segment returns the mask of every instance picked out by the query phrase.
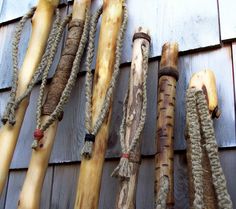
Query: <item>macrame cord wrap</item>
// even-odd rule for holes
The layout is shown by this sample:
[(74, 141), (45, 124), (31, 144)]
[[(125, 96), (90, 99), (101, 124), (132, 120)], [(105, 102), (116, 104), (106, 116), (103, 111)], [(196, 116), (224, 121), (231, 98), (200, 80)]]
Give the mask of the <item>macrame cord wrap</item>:
[(213, 122), (210, 116), (209, 112), (206, 98), (203, 91), (195, 88), (188, 88), (186, 96), (186, 110), (187, 132), (192, 152), (191, 156), (192, 166), (192, 170), (194, 189), (194, 193), (193, 209), (204, 209), (203, 193), (204, 189), (203, 180), (202, 155), (201, 139), (205, 142), (205, 147), (210, 163), (210, 168), (211, 170), (213, 183), (218, 203), (218, 209), (233, 209), (232, 202), (228, 193), (226, 184), (226, 180), (222, 170), (218, 154), (218, 149), (215, 137), (214, 131)]
[(126, 145), (125, 140), (126, 131), (125, 133), (126, 126), (130, 126), (133, 122), (131, 118), (127, 117), (128, 98), (129, 94), (129, 89), (128, 92), (127, 92), (123, 106), (123, 117), (122, 122), (120, 128), (120, 134), (119, 132), (122, 152), (122, 157), (121, 155), (120, 161), (117, 167), (116, 167), (111, 175), (114, 177), (124, 178), (129, 179), (132, 174), (134, 171), (134, 163), (138, 163), (132, 160), (130, 156), (132, 152), (134, 152), (138, 142), (140, 140), (140, 136), (144, 126), (146, 117), (147, 101), (147, 85), (148, 61), (149, 49), (147, 46), (143, 45), (142, 44), (141, 48), (143, 56), (143, 60), (142, 65), (143, 72), (142, 93), (141, 91), (139, 95), (136, 96), (141, 96), (142, 98), (142, 105), (141, 114), (139, 120), (138, 126), (134, 136), (131, 141), (131, 142), (128, 148)]
[[(70, 76), (64, 89), (62, 93), (59, 101), (55, 109), (49, 116), (46, 121), (42, 124), (41, 115), (42, 117), (42, 108), (46, 85), (48, 74), (56, 51), (54, 47), (53, 46), (50, 50), (49, 57), (49, 61), (43, 74), (42, 82), (40, 87), (40, 91), (38, 99), (37, 106), (36, 117), (37, 127), (34, 133), (34, 140), (32, 144), (32, 148), (34, 149), (38, 148), (41, 139), (43, 138), (44, 134), (43, 134), (48, 128), (51, 124), (60, 118), (63, 112), (63, 108), (66, 103), (68, 102), (72, 89), (74, 86), (76, 82), (77, 76), (86, 44), (88, 35), (90, 14), (89, 9), (87, 9), (86, 12), (86, 16), (85, 20), (84, 27), (78, 49), (76, 53), (75, 57), (71, 71)], [(57, 34), (55, 38), (55, 42), (59, 41), (61, 37), (64, 28), (71, 18), (71, 13), (70, 15), (66, 17), (64, 21), (61, 24), (58, 30)]]
[(92, 78), (93, 78), (91, 66), (93, 59), (94, 55), (95, 43), (96, 28), (99, 18), (103, 10), (102, 6), (93, 16), (90, 24), (89, 41), (87, 50), (86, 65), (86, 84), (85, 82), (86, 99), (85, 125), (86, 132), (84, 145), (81, 151), (81, 155), (86, 159), (90, 159), (93, 151), (93, 146), (95, 142), (95, 138), (104, 120), (107, 115), (114, 91), (116, 85), (116, 81), (118, 77), (120, 69), (119, 67), (121, 58), (121, 54), (123, 46), (124, 34), (126, 30), (128, 17), (127, 7), (124, 2), (123, 6), (124, 10), (123, 15), (123, 19), (121, 27), (118, 36), (116, 44), (115, 59), (114, 69), (110, 83), (108, 88), (106, 94), (100, 113), (95, 123), (94, 127), (92, 127)]

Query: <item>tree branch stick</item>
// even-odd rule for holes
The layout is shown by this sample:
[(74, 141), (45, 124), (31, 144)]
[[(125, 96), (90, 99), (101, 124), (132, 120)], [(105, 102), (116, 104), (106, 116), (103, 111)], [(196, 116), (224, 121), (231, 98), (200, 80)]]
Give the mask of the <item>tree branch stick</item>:
[[(16, 94), (16, 97), (18, 97), (26, 90), (29, 83), (37, 67), (40, 62), (46, 46), (47, 41), (50, 31), (53, 19), (54, 11), (58, 4), (59, 4), (59, 0), (39, 0), (38, 5), (32, 20), (32, 32), (27, 51), (24, 60), (23, 64), (19, 72), (19, 77), (18, 86)], [(1, 155), (0, 162), (0, 195), (3, 190), (12, 158), (24, 117), (29, 102), (29, 98), (25, 98), (22, 102), (16, 112), (16, 123), (13, 127), (7, 123), (1, 127), (0, 134), (0, 151)]]
[[(93, 85), (94, 85), (93, 91), (92, 102), (93, 105), (92, 110), (92, 124), (93, 126), (99, 114), (112, 76), (112, 72), (115, 61), (115, 54), (116, 42), (121, 24), (122, 18), (122, 6), (123, 0), (103, 0), (103, 10), (101, 27), (98, 48), (96, 67)], [(112, 107), (110, 106), (109, 112), (96, 137), (94, 145), (93, 154), (91, 159), (82, 159), (80, 170), (80, 174), (78, 182), (76, 198), (74, 209), (97, 209), (98, 207), (100, 189), (103, 166), (104, 161), (105, 153), (107, 146), (108, 137), (111, 114)]]

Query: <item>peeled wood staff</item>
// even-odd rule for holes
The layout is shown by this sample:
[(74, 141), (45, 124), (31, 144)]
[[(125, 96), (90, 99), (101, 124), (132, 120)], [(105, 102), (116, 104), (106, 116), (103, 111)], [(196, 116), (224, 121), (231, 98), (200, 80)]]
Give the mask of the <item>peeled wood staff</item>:
[[(32, 10), (20, 21), (20, 24), (17, 29), (18, 30), (16, 36), (13, 48), (15, 53), (14, 56), (17, 57), (18, 47), (18, 43), (20, 38), (20, 34), (23, 26), (27, 19), (31, 18), (33, 15), (32, 22), (32, 32), (25, 57), (21, 68), (19, 72), (18, 77), (17, 85), (13, 84), (11, 93), (11, 97), (19, 98), (25, 93), (40, 62), (44, 52), (47, 42), (53, 20), (54, 12), (59, 3), (59, 0), (39, 0), (36, 11)], [(1, 155), (0, 162), (0, 195), (3, 190), (7, 177), (9, 168), (17, 141), (21, 127), (24, 117), (29, 101), (29, 97), (27, 97), (20, 102), (19, 103), (17, 108), (13, 107), (14, 100), (10, 100), (8, 111), (14, 112), (14, 117), (7, 118), (9, 112), (5, 112), (4, 116), (2, 120), (4, 124), (1, 128), (0, 133), (0, 151)], [(14, 66), (13, 65), (14, 70), (13, 77), (16, 78), (17, 76), (17, 71), (18, 67), (17, 58), (13, 60)], [(14, 82), (16, 83), (16, 79)]]
[[(127, 23), (127, 10), (123, 0), (103, 0), (103, 8), (99, 9), (98, 11), (92, 19), (91, 28), (89, 36), (89, 43), (86, 61), (87, 70), (86, 79), (86, 114), (85, 125), (86, 129), (85, 142), (82, 152), (83, 158), (81, 163), (80, 172), (77, 189), (76, 199), (74, 208), (79, 209), (97, 209), (98, 207), (101, 179), (108, 138), (111, 115), (111, 103), (116, 81), (119, 73), (119, 67), (124, 36)], [(102, 12), (102, 18), (96, 63), (95, 73), (92, 87), (92, 78), (91, 65), (94, 53), (94, 40), (98, 18)]]
[(186, 121), (187, 125), (186, 129), (188, 170), (189, 176), (189, 190), (190, 208), (229, 209), (233, 208), (226, 186), (226, 181), (219, 160), (217, 143), (216, 143), (212, 118), (221, 116), (218, 108), (218, 104), (216, 86), (215, 77), (213, 72), (209, 70), (203, 70), (193, 75), (190, 81), (186, 96)]
[(62, 120), (62, 112), (64, 104), (68, 101), (72, 88), (75, 84), (81, 60), (87, 40), (89, 21), (89, 10), (91, 2), (90, 0), (75, 0), (73, 6), (72, 18), (68, 25), (69, 30), (67, 36), (65, 48), (63, 49), (62, 56), (49, 88), (46, 100), (42, 107), (42, 103), (47, 77), (48, 71), (43, 74), (43, 77), (38, 100), (37, 115), (37, 128), (34, 133), (35, 138), (31, 148), (33, 148), (32, 155), (26, 177), (19, 199), (18, 209), (23, 208), (21, 209), (30, 208), (35, 209), (39, 208), (41, 192), (49, 160), (55, 137), (59, 120)]
[(174, 169), (173, 165), (174, 153), (174, 119), (175, 107), (176, 85), (179, 75), (177, 67), (178, 63), (178, 45), (175, 43), (165, 43), (162, 49), (162, 54), (159, 72), (158, 73), (159, 77), (158, 92), (158, 101), (157, 124), (157, 145), (158, 151), (155, 158), (156, 162), (155, 190), (156, 202), (156, 209), (173, 208), (174, 204), (174, 182), (173, 175)]
[(120, 138), (122, 150), (122, 156), (119, 164), (114, 171), (112, 175), (120, 178), (120, 185), (116, 201), (116, 209), (136, 209), (136, 189), (141, 158), (141, 146), (140, 135), (143, 129), (146, 117), (147, 97), (146, 92), (147, 94), (146, 84), (148, 69), (148, 62), (149, 48), (151, 39), (147, 30), (140, 27), (133, 36), (133, 51), (132, 60), (129, 83), (129, 88), (128, 93), (126, 96), (125, 103), (123, 109), (123, 117), (122, 124), (120, 128)]

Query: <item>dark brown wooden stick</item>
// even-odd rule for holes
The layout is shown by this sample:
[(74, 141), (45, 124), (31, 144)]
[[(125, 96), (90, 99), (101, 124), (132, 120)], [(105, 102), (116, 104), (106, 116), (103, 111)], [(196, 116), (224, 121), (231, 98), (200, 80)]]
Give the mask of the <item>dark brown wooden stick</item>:
[(157, 147), (158, 151), (155, 158), (156, 160), (156, 172), (155, 191), (156, 196), (160, 188), (160, 181), (163, 176), (168, 177), (169, 183), (169, 190), (167, 200), (167, 208), (172, 208), (174, 204), (174, 190), (173, 167), (173, 161), (174, 153), (173, 149), (174, 131), (174, 121), (175, 105), (176, 87), (176, 83), (178, 79), (178, 72), (177, 68), (178, 60), (178, 46), (175, 42), (174, 44), (166, 43), (162, 49), (162, 56), (160, 66), (159, 74), (158, 95), (158, 100), (157, 133)]
[[(140, 119), (142, 107), (142, 98), (140, 93), (143, 91), (142, 82), (143, 84), (144, 75), (143, 62), (142, 45), (144, 45), (147, 50), (149, 50), (150, 40), (149, 36), (149, 32), (141, 27), (140, 26), (134, 35), (132, 62), (131, 66), (129, 88), (129, 92), (127, 110), (127, 114), (126, 121), (130, 121), (132, 117), (132, 121), (126, 126), (125, 137), (125, 142), (127, 147), (129, 147), (138, 127)], [(134, 169), (129, 180), (121, 180), (120, 185), (118, 192), (115, 209), (136, 209), (136, 187), (137, 183), (141, 157), (141, 143), (139, 139), (136, 147), (134, 151), (130, 153), (130, 160), (134, 162)], [(144, 37), (137, 36), (144, 33)], [(147, 38), (145, 40), (145, 34)]]

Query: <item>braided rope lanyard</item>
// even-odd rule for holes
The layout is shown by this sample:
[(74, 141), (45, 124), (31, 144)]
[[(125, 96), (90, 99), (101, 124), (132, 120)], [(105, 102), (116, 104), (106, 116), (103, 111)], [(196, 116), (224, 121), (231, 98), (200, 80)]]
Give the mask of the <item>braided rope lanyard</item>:
[[(56, 18), (53, 25), (52, 30), (50, 34), (47, 42), (47, 46), (45, 52), (42, 57), (41, 61), (36, 70), (33, 76), (24, 93), (17, 98), (16, 99), (16, 94), (18, 83), (18, 56), (19, 44), (22, 32), (25, 24), (28, 19), (32, 18), (33, 15), (37, 7), (33, 7), (35, 8), (30, 9), (28, 13), (24, 15), (17, 26), (12, 46), (13, 46), (12, 50), (13, 68), (13, 75), (11, 92), (9, 101), (7, 105), (4, 113), (2, 119), (3, 124), (5, 124), (9, 121), (9, 124), (13, 126), (16, 122), (15, 116), (16, 112), (16, 111), (21, 103), (25, 98), (29, 96), (33, 88), (39, 79), (39, 78), (45, 70), (47, 65), (49, 61), (48, 58), (51, 51), (52, 50), (49, 49), (54, 48), (53, 54), (52, 54), (54, 58), (54, 56), (60, 40), (56, 39), (55, 37), (61, 36), (62, 30), (61, 31), (62, 24), (60, 24), (61, 19), (59, 11), (59, 9), (56, 10)], [(69, 17), (65, 18), (68, 19)]]
[(95, 137), (99, 130), (107, 114), (109, 109), (116, 84), (116, 81), (118, 77), (120, 69), (119, 67), (121, 58), (121, 54), (123, 46), (124, 35), (126, 30), (128, 17), (128, 13), (127, 8), (125, 3), (123, 3), (123, 8), (124, 10), (123, 15), (123, 19), (121, 27), (118, 36), (116, 44), (114, 69), (110, 83), (108, 88), (106, 94), (100, 113), (95, 123), (94, 127), (92, 127), (92, 71), (91, 66), (94, 55), (96, 28), (99, 18), (103, 11), (102, 6), (93, 16), (90, 25), (89, 42), (87, 51), (86, 64), (86, 80), (85, 84), (86, 98), (85, 124), (86, 131), (85, 138), (85, 142), (83, 147), (81, 151), (81, 155), (88, 159), (91, 158), (92, 153), (93, 149), (93, 145), (95, 141)]
[(140, 136), (144, 126), (146, 117), (147, 101), (147, 85), (148, 61), (149, 50), (146, 45), (142, 45), (143, 62), (142, 63), (143, 74), (142, 91), (142, 92), (138, 95), (142, 97), (142, 105), (141, 114), (139, 120), (138, 126), (134, 136), (131, 141), (131, 142), (128, 148), (126, 145), (125, 140), (125, 134), (126, 136), (125, 130), (126, 126), (132, 122), (131, 120), (127, 121), (127, 116), (128, 98), (130, 89), (128, 89), (128, 91), (126, 95), (123, 107), (123, 117), (121, 125), (119, 135), (120, 133), (120, 140), (122, 152), (122, 156), (118, 165), (115, 169), (111, 175), (114, 177), (126, 178), (130, 178), (133, 172), (134, 166), (134, 162), (130, 159), (130, 155), (135, 149), (140, 138)]
[(220, 162), (218, 153), (218, 149), (215, 137), (214, 131), (213, 122), (210, 116), (206, 99), (204, 94), (202, 90), (198, 90), (194, 88), (187, 89), (186, 100), (186, 109), (187, 111), (186, 118), (188, 126), (187, 128), (191, 146), (192, 154), (191, 158), (192, 160), (192, 171), (194, 187), (195, 195), (193, 205), (194, 208), (199, 209), (204, 209), (203, 194), (203, 170), (201, 162), (202, 161), (202, 157), (201, 138), (206, 142), (205, 147), (210, 163), (210, 167), (212, 174), (213, 183), (215, 190), (217, 198), (218, 204), (218, 209), (233, 209), (232, 202), (228, 193), (226, 185), (226, 181)]
[[(37, 127), (34, 133), (34, 140), (32, 144), (32, 148), (35, 149), (39, 147), (40, 141), (43, 137), (44, 135), (44, 131), (46, 131), (52, 123), (59, 119), (62, 114), (64, 105), (68, 102), (72, 90), (76, 82), (77, 76), (85, 48), (87, 41), (89, 27), (90, 13), (88, 8), (86, 11), (86, 15), (83, 33), (79, 44), (78, 50), (77, 50), (71, 71), (70, 76), (64, 89), (62, 93), (59, 101), (54, 111), (49, 115), (44, 123), (42, 123), (42, 119), (41, 118), (42, 114), (42, 110), (43, 100), (45, 92), (48, 73), (52, 63), (54, 55), (53, 54), (55, 53), (51, 53), (49, 58), (48, 58), (50, 61), (47, 66), (44, 72), (40, 89), (37, 105), (36, 117)], [(64, 26), (67, 24), (71, 17), (71, 13), (61, 25)], [(55, 48), (51, 48), (51, 52), (54, 52)], [(61, 37), (55, 37), (56, 40), (60, 38)], [(62, 30), (63, 26), (59, 29)]]

